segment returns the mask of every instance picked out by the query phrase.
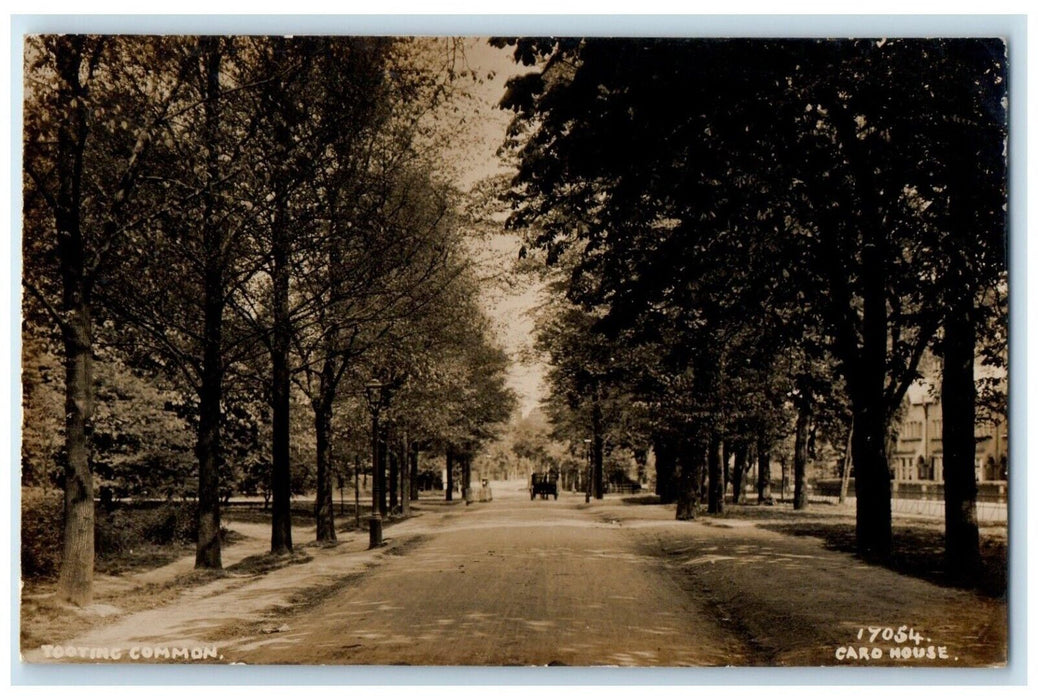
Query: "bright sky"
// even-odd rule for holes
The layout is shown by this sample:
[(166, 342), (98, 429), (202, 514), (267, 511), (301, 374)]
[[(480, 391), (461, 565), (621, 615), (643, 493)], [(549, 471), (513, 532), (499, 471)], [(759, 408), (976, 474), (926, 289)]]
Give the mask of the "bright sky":
[[(494, 322), (500, 340), (513, 360), (508, 383), (519, 395), (521, 410), (524, 416), (539, 403), (543, 390), (544, 367), (540, 363), (523, 361), (522, 354), (530, 349), (534, 328), (533, 320), (529, 312), (535, 304), (540, 286), (536, 280), (509, 274), (518, 257), (520, 239), (511, 232), (505, 232), (502, 225), (501, 232), (473, 245), (475, 256), (485, 271), (483, 276), (502, 278), (501, 284), (487, 283), (483, 290), (483, 303)], [(503, 95), (507, 78), (531, 69), (516, 65), (511, 57), (511, 51), (493, 48), (485, 39), (468, 39), (465, 43), (466, 63), (485, 81), (473, 86), (472, 109), (450, 157), (457, 172), (457, 186), (465, 191), (484, 178), (508, 171), (496, 154), (504, 139), (506, 129), (511, 119), (511, 112), (499, 109), (497, 105)], [(495, 76), (491, 79), (485, 79), (491, 73)]]

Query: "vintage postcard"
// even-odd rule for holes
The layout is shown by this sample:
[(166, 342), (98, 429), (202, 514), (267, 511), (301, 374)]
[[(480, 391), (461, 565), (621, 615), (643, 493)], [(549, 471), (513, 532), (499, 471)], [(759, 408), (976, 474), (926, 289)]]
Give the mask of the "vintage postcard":
[(22, 48), (22, 396), (20, 656), (24, 664), (278, 664), (356, 666), (1004, 668), (1009, 660), (1009, 561), (1008, 169), (1010, 48), (1005, 37), (708, 38), (252, 34), (26, 34)]

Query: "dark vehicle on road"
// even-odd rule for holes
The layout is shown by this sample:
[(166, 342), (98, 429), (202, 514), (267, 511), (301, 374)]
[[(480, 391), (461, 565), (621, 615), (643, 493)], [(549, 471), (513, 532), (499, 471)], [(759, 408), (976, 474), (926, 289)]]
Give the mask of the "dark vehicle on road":
[(530, 493), (531, 501), (539, 494), (543, 500), (552, 495), (557, 501), (558, 495), (558, 473), (554, 470), (550, 470), (546, 473), (538, 472), (531, 474)]

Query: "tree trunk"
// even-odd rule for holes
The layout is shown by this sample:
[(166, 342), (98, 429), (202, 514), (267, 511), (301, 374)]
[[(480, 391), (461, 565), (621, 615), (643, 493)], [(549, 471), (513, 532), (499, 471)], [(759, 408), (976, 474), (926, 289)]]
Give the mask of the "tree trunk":
[(221, 407), (224, 374), (222, 350), (223, 317), (225, 302), (224, 255), (225, 229), (215, 221), (214, 203), (217, 193), (211, 189), (219, 179), (218, 150), (215, 143), (220, 119), (218, 96), (221, 55), (217, 43), (219, 39), (209, 37), (200, 40), (205, 50), (206, 79), (205, 128), (207, 152), (207, 187), (203, 220), (203, 340), (203, 361), (199, 391), (199, 419), (196, 444), (196, 456), (198, 463), (198, 498), (196, 555), (195, 568), (222, 569), (220, 530), (219, 470), (222, 456), (221, 433)]
[(211, 304), (208, 295), (205, 301), (206, 328), (204, 342), (204, 363), (199, 393), (199, 420), (196, 447), (199, 474), (196, 555), (195, 568), (222, 569), (220, 533), (219, 469), (221, 450), (221, 418), (220, 409), (223, 377), (220, 334), (218, 316), (222, 315), (222, 309), (216, 309), (217, 304)]
[(892, 542), (891, 519), (891, 489), (886, 457), (886, 419), (877, 412), (875, 404), (855, 407), (855, 430), (852, 442), (852, 458), (855, 466), (856, 510), (856, 535), (858, 553), (865, 557), (880, 560), (889, 558)]
[(397, 451), (391, 448), (387, 439), (388, 479), (389, 483), (388, 504), (389, 512), (395, 512), (399, 506), (400, 461)]
[[(316, 495), (315, 506), (316, 538), (318, 542), (336, 542), (332, 489), (333, 453), (332, 428), (332, 414), (338, 387), (348, 362), (348, 355), (342, 351), (341, 330), (332, 309), (328, 315), (325, 309), (318, 318), (324, 336), (321, 342), (323, 358), (317, 384), (317, 394), (312, 403), (315, 414), (316, 455)], [(341, 247), (347, 235), (342, 229), (340, 216), (338, 211), (339, 189), (332, 181), (325, 186), (325, 198), (329, 228), (330, 244), (327, 248), (326, 271), (328, 286), (326, 298), (334, 303), (344, 297), (343, 284), (340, 271), (344, 265)]]
[(401, 441), (400, 451), (401, 461), (401, 509), (403, 517), (410, 517), (410, 512), (411, 492), (412, 487), (410, 461), (411, 446), (407, 438), (406, 431)]
[(721, 514), (724, 510), (724, 491), (723, 470), (724, 442), (719, 435), (715, 434), (710, 438), (708, 456), (708, 514)]
[[(887, 348), (888, 334), (884, 260), (876, 242), (869, 241), (862, 250), (862, 342), (856, 376), (850, 381), (856, 431), (852, 445), (856, 476), (856, 538), (858, 553), (865, 557), (882, 560), (888, 559), (891, 552), (892, 539), (890, 475), (886, 455), (886, 446), (888, 415), (885, 393)], [(879, 237), (873, 231), (872, 238)]]
[(794, 510), (801, 510), (807, 508), (807, 471), (809, 430), (813, 406), (813, 398), (810, 388), (803, 381), (797, 403), (798, 410), (795, 429), (794, 462), (794, 493), (793, 506)]
[(664, 504), (674, 503), (677, 498), (678, 490), (676, 461), (677, 455), (672, 441), (663, 436), (655, 436), (653, 442), (653, 448), (655, 455), (656, 485), (656, 493), (660, 498), (660, 502)]
[(323, 397), (314, 403), (316, 450), (316, 498), (314, 508), (316, 524), (316, 541), (321, 542), (336, 542), (333, 503), (332, 460), (332, 404), (328, 397)]
[(727, 440), (723, 442), (722, 455), (722, 480), (723, 484), (722, 489), (722, 501), (727, 493), (728, 487), (731, 482), (731, 461), (733, 452), (731, 443)]
[(852, 465), (852, 445), (854, 428), (853, 420), (849, 429), (846, 444), (841, 476), (841, 483), (839, 497), (839, 504), (845, 503), (849, 488), (849, 482)]
[(471, 454), (467, 452), (461, 456), (462, 483), (461, 485), (463, 500), (466, 505), (472, 502), (471, 485)]
[(64, 532), (61, 565), (57, 588), (57, 596), (81, 607), (92, 603), (92, 581), (94, 565), (94, 515), (93, 482), (89, 455), (88, 430), (93, 411), (92, 370), (92, 353), (91, 349), (92, 327), (90, 312), (87, 303), (65, 304), (71, 310), (64, 335), (65, 363), (65, 442), (67, 457), (64, 473)]
[(976, 513), (977, 486), (975, 470), (976, 444), (974, 435), (976, 390), (974, 381), (975, 331), (972, 309), (972, 300), (961, 289), (956, 292), (961, 298), (952, 305), (944, 324), (943, 358), (944, 362), (941, 387), (943, 430), (942, 435), (945, 493), (945, 554), (947, 570), (955, 575), (969, 577), (980, 569), (979, 532)]
[(273, 499), (271, 553), (280, 554), (292, 551), (291, 520), (290, 421), (290, 376), (289, 353), (291, 334), (289, 311), (289, 244), (284, 196), (279, 195), (272, 224), (272, 294), (273, 324), (271, 342), (272, 382), (271, 388), (272, 404), (272, 471), (271, 484)]
[(59, 91), (59, 107), (65, 110), (59, 125), (55, 171), (59, 179), (55, 217), (59, 262), (62, 279), (62, 337), (65, 355), (65, 436), (66, 462), (64, 466), (64, 519), (61, 564), (57, 587), (57, 598), (82, 606), (92, 603), (92, 584), (94, 565), (94, 526), (93, 478), (89, 453), (88, 437), (93, 411), (92, 320), (90, 304), (90, 284), (86, 278), (84, 241), (82, 236), (80, 215), (83, 159), (88, 131), (86, 89), (79, 81), (84, 58), (81, 39), (71, 39), (61, 43), (55, 60), (64, 85)]
[(688, 441), (683, 447), (678, 463), (678, 470), (676, 504), (676, 520), (690, 520), (695, 519), (701, 497), (701, 476), (704, 470), (705, 446), (695, 441)]
[(446, 453), (445, 459), (446, 467), (446, 501), (453, 501), (454, 480), (453, 482), (454, 462), (454, 453), (452, 448), (448, 447)]
[(744, 488), (745, 484), (744, 478), (747, 471), (748, 444), (744, 441), (740, 441), (736, 445), (734, 452), (734, 463), (732, 471), (733, 503), (737, 505), (743, 504), (745, 500)]
[(632, 451), (635, 460), (637, 472), (637, 480), (640, 485), (646, 483), (647, 465), (647, 448), (638, 448)]
[(757, 455), (758, 463), (757, 484), (758, 504), (770, 503), (771, 499), (770, 483), (771, 481), (770, 458), (770, 443), (763, 437), (759, 437), (757, 444)]
[(410, 477), (410, 500), (413, 502), (419, 500), (419, 443), (416, 441), (411, 443), (410, 448), (410, 457), (409, 461)]
[(601, 406), (596, 394), (592, 408), (592, 426), (593, 430), (592, 443), (592, 476), (593, 498), (600, 501), (604, 495), (604, 476), (603, 472), (604, 442), (603, 419)]

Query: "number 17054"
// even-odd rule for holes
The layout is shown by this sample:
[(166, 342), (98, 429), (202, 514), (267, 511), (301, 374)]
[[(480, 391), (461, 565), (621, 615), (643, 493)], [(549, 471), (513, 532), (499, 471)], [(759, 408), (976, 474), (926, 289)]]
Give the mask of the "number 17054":
[(920, 633), (905, 625), (898, 627), (899, 628), (872, 626), (859, 628), (857, 639), (862, 641), (866, 640), (870, 643), (874, 643), (878, 640), (893, 642), (899, 644), (903, 644), (909, 641), (916, 645), (923, 643), (923, 639)]

